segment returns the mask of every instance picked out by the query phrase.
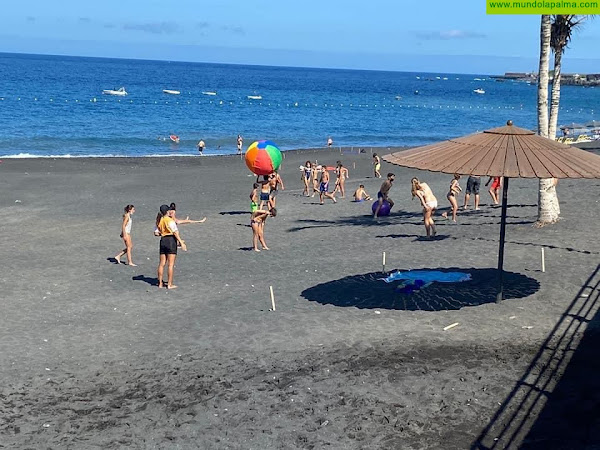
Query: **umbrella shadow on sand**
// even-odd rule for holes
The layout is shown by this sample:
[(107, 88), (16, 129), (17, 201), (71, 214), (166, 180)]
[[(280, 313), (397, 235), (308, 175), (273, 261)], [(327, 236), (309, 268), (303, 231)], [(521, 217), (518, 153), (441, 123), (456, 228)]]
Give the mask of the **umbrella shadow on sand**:
[[(428, 286), (409, 292), (399, 292), (400, 281), (387, 283), (382, 280), (387, 274), (376, 272), (351, 276), (317, 285), (304, 290), (301, 294), (305, 299), (326, 305), (332, 305), (342, 307), (354, 307), (364, 309), (387, 309), (413, 311), (429, 311), (458, 310), (464, 307), (496, 302), (498, 273), (496, 269), (488, 268), (483, 269), (435, 268), (433, 269), (418, 269), (445, 272), (459, 272), (471, 274), (471, 281), (449, 283), (435, 282)], [(505, 283), (504, 296), (505, 300), (523, 298), (533, 295), (541, 286), (538, 281), (525, 275), (511, 272), (504, 272)]]

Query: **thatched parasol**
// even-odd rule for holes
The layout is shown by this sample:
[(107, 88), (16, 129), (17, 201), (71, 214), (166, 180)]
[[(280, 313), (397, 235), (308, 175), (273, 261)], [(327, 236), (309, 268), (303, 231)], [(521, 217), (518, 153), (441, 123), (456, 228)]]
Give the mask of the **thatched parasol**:
[(504, 176), (502, 203), (500, 237), (498, 260), (499, 283), (497, 301), (502, 301), (503, 264), (508, 190), (510, 178), (600, 178), (600, 156), (537, 135), (532, 131), (513, 126), (512, 121), (508, 121), (506, 126), (492, 129), (483, 132), (383, 156), (384, 160), (393, 164), (406, 167), (451, 174), (455, 173), (484, 176)]

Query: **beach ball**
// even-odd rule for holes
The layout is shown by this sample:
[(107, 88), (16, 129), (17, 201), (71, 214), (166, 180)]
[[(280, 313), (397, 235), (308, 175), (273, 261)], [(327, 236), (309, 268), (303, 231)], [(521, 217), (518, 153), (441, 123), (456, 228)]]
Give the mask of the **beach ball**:
[(267, 140), (260, 140), (262, 141), (253, 142), (248, 148), (245, 154), (245, 161), (248, 168), (257, 175), (267, 175), (277, 170), (281, 164), (282, 156), (280, 149), (271, 141)]
[[(389, 202), (384, 200), (379, 211), (378, 216), (386, 216), (390, 215), (391, 209)], [(372, 211), (374, 215), (378, 204), (378, 200), (372, 204)]]

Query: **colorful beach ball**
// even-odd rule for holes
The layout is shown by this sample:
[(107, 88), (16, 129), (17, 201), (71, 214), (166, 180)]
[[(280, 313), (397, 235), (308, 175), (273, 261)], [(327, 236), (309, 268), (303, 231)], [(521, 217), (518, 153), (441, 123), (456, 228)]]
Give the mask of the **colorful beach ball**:
[(248, 148), (245, 155), (245, 161), (248, 168), (257, 175), (267, 175), (277, 170), (281, 164), (282, 156), (280, 149), (271, 141), (267, 140), (260, 140), (262, 141), (253, 142)]

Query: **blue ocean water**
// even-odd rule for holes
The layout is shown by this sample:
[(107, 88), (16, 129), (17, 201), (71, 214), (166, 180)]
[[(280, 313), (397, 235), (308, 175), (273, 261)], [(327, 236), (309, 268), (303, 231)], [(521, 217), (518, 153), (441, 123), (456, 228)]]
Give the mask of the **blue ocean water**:
[[(270, 139), (285, 149), (324, 147), (329, 135), (336, 146), (409, 146), (420, 145), (504, 125), (511, 118), (518, 127), (536, 128), (536, 87), (522, 82), (496, 82), (485, 75), (440, 74), (274, 67), (13, 54), (0, 54), (0, 156), (115, 156), (196, 155), (196, 142), (203, 138), (207, 146), (206, 154), (235, 154), (237, 133), (244, 137), (244, 147), (259, 139)], [(600, 89), (564, 86), (562, 90), (560, 123), (584, 122), (597, 118)], [(129, 95), (120, 97), (101, 94), (104, 89), (116, 89), (123, 85)], [(172, 133), (180, 136), (179, 145), (167, 140)], [(181, 95), (164, 94), (163, 89), (179, 90)], [(485, 90), (485, 94), (473, 93), (478, 88)]]

